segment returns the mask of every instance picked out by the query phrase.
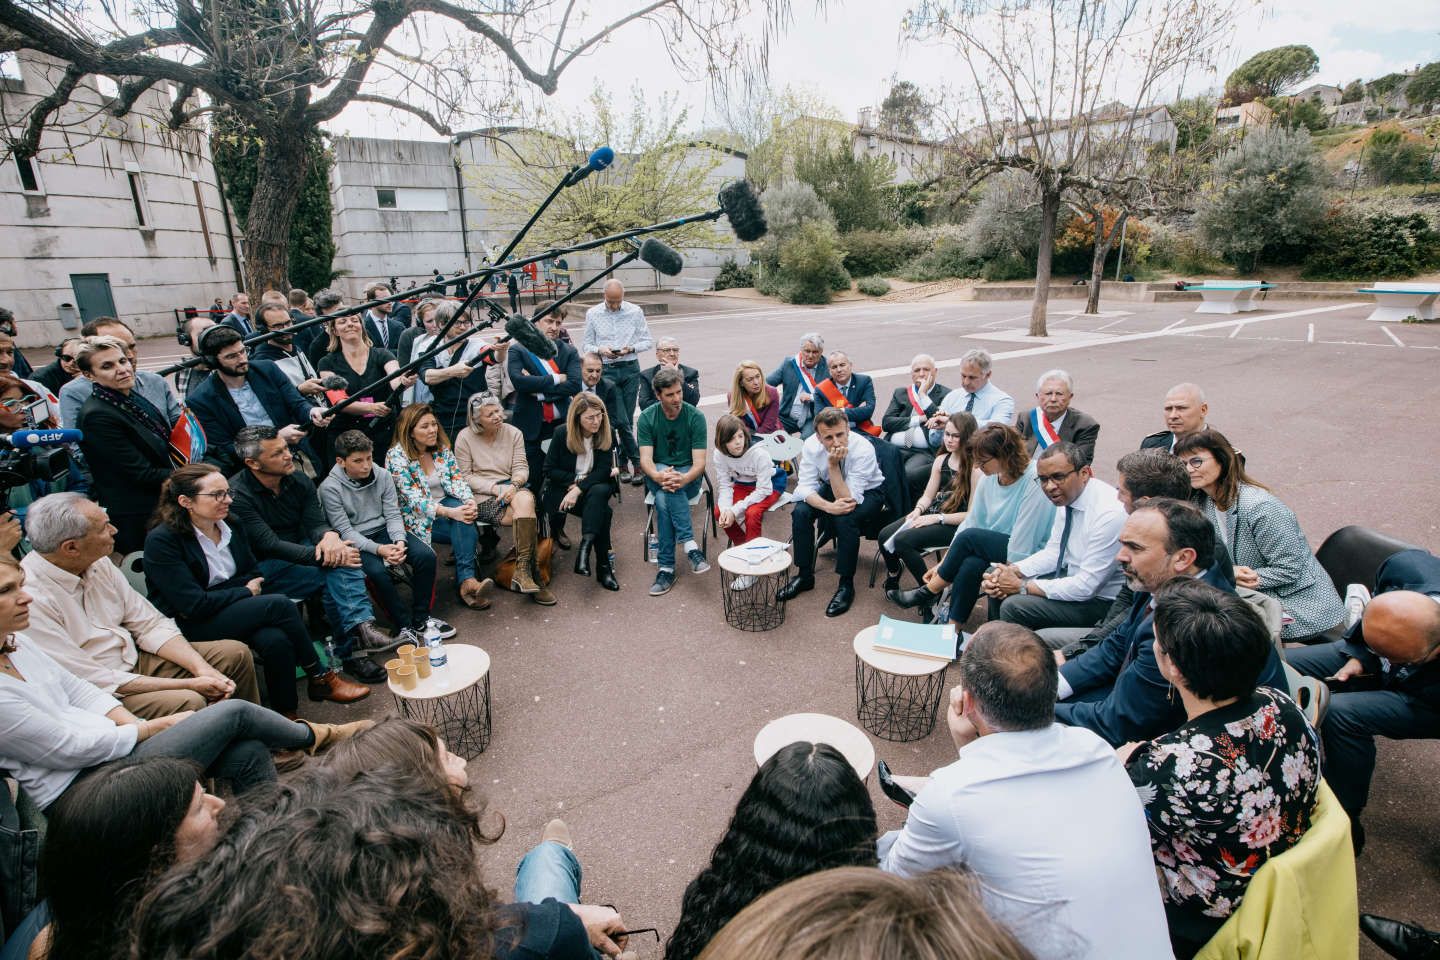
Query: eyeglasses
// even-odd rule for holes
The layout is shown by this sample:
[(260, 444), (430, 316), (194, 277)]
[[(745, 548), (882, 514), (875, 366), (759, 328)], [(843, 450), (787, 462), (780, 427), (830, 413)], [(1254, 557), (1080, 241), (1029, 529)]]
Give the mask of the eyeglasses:
[(74, 363), (77, 359), (75, 355), (61, 354), (60, 359), (64, 362)]
[(1078, 473), (1078, 469), (1072, 469), (1061, 473), (1042, 475), (1037, 475), (1035, 479), (1038, 485), (1043, 487), (1052, 484), (1058, 485), (1073, 474)]
[(0, 406), (8, 410), (13, 410), (24, 406), (31, 402), (34, 402), (33, 398), (28, 398), (22, 397), (20, 398), (13, 398), (0, 401)]
[(1208, 458), (1196, 456), (1181, 461), (1187, 470), (1197, 471), (1205, 466)]
[(233, 500), (234, 495), (229, 489), (221, 491), (213, 492), (202, 492), (195, 495), (197, 497), (213, 497), (217, 502), (224, 501)]

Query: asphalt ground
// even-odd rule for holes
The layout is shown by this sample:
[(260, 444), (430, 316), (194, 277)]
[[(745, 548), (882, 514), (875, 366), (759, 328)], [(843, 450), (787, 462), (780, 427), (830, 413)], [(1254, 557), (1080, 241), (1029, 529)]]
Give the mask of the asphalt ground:
[[(788, 604), (784, 626), (768, 634), (740, 633), (722, 620), (718, 568), (698, 577), (683, 571), (668, 597), (646, 596), (655, 568), (642, 560), (642, 494), (629, 486), (615, 516), (620, 593), (609, 593), (569, 571), (570, 553), (560, 553), (554, 585), (560, 605), (542, 609), (517, 594), (498, 593), (490, 611), (460, 608), (443, 579), (438, 613), (459, 627), (457, 641), (481, 646), (492, 656), (493, 738), (488, 751), (470, 762), (471, 783), (506, 820), (505, 835), (486, 855), (488, 878), (508, 898), (514, 866), (551, 816), (569, 822), (584, 869), (584, 900), (616, 904), (631, 927), (656, 926), (668, 937), (686, 884), (705, 863), (753, 772), (752, 741), (763, 724), (783, 714), (814, 711), (855, 721), (854, 635), (888, 609), (881, 591), (864, 587), (873, 544), (863, 546), (858, 599), (847, 616), (828, 621), (822, 612), (835, 583), (829, 551), (821, 553), (817, 589)], [(1209, 394), (1210, 422), (1246, 452), (1249, 470), (1295, 510), (1314, 548), (1341, 525), (1361, 523), (1432, 550), (1440, 549), (1434, 416), (1440, 404), (1440, 325), (1369, 324), (1370, 303), (1266, 302), (1262, 311), (1232, 316), (1196, 315), (1193, 304), (1121, 304), (1085, 317), (1073, 301), (1055, 304), (1046, 341), (1025, 337), (1029, 303), (921, 302), (794, 307), (710, 296), (675, 296), (671, 314), (652, 320), (653, 333), (679, 338), (684, 362), (702, 371), (702, 410), (713, 424), (737, 361), (754, 358), (771, 370), (812, 330), (850, 354), (857, 370), (874, 374), (882, 408), (919, 351), (939, 360), (941, 382), (957, 386), (959, 356), (976, 346), (995, 355), (994, 382), (1029, 407), (1037, 374), (1058, 365), (1077, 377), (1075, 405), (1101, 421), (1096, 474), (1113, 483), (1115, 461), (1161, 425), (1161, 398), (1177, 381), (1196, 380)], [(1440, 769), (1440, 742), (1383, 742), (1366, 822), (1370, 842), (1358, 864), (1360, 909), (1440, 927), (1440, 842), (1432, 786)], [(942, 719), (930, 737), (911, 743), (871, 742), (897, 772), (923, 773), (954, 759)], [(326, 721), (390, 714), (396, 707), (382, 686), (369, 699), (351, 707), (306, 704), (307, 715)], [(142, 366), (153, 368), (178, 351), (172, 340), (142, 344)], [(902, 812), (879, 792), (870, 782), (882, 830), (900, 826)], [(788, 512), (769, 514), (766, 535), (788, 537)], [(1056, 813), (1084, 829), (1084, 814), (1057, 797)], [(1361, 956), (1382, 956), (1364, 942)]]

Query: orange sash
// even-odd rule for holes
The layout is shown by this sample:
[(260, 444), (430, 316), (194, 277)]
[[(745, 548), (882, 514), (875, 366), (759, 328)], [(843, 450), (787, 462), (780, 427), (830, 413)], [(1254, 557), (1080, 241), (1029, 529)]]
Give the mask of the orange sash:
[[(832, 379), (826, 379), (817, 385), (817, 390), (826, 398), (830, 405), (843, 410), (852, 406)], [(873, 437), (880, 437), (882, 430), (868, 419), (855, 424), (855, 428)]]

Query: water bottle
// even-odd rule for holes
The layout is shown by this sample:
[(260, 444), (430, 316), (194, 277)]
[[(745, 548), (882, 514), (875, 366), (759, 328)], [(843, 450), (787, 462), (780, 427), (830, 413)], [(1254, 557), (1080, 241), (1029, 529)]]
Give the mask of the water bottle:
[(658, 545), (659, 539), (657, 533), (651, 532), (647, 538), (647, 560), (651, 563), (658, 563)]
[(427, 624), (425, 632), (425, 641), (428, 652), (429, 661), (432, 668), (444, 667), (448, 662), (448, 657), (444, 649), (439, 630), (433, 623)]

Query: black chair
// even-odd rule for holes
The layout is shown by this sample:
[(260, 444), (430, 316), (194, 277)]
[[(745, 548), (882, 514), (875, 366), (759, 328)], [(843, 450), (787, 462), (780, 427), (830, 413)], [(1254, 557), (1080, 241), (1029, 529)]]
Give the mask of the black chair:
[[(1316, 553), (1317, 560), (1330, 577), (1338, 593), (1344, 598), (1349, 584), (1360, 584), (1373, 593), (1379, 568), (1392, 555), (1403, 550), (1416, 549), (1413, 545), (1360, 525), (1349, 525), (1336, 530), (1326, 538)], [(1345, 631), (1343, 624), (1323, 634), (1326, 640), (1337, 640), (1342, 638)]]
[(885, 506), (872, 525), (862, 531), (862, 537), (876, 541), (876, 549), (871, 561), (869, 581), (873, 589), (881, 561), (880, 534), (889, 524), (907, 515), (912, 506), (909, 489), (905, 479), (903, 456), (899, 447), (883, 439), (866, 437), (875, 449), (878, 464), (885, 479)]

